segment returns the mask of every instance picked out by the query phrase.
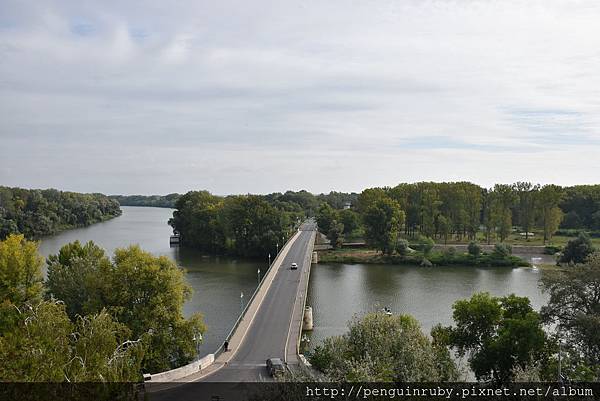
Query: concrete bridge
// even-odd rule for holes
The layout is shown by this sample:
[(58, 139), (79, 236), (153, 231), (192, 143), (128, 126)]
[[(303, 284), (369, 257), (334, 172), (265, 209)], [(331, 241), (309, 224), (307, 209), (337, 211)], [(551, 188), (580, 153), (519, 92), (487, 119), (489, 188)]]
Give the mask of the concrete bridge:
[[(299, 353), (299, 344), (301, 332), (312, 257), (316, 233), (316, 223), (309, 220), (302, 225), (299, 230), (287, 243), (274, 261), (227, 338), (229, 343), (229, 350), (220, 349), (201, 360), (180, 368), (147, 377), (146, 390), (151, 395), (150, 400), (173, 399), (186, 399), (195, 396), (193, 382), (253, 382), (270, 380), (265, 365), (266, 359), (274, 357), (281, 358), (292, 371), (302, 362)], [(297, 263), (298, 270), (290, 270), (292, 263)]]

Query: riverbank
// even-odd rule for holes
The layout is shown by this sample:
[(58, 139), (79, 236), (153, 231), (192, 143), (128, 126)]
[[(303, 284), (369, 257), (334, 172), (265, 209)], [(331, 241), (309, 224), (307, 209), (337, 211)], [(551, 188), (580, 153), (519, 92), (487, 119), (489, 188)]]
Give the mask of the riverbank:
[(407, 255), (383, 255), (382, 253), (372, 249), (346, 249), (342, 248), (337, 250), (327, 250), (319, 251), (318, 259), (319, 263), (367, 264), (386, 264), (418, 266), (452, 266), (495, 267), (528, 267), (532, 265), (523, 259), (514, 255), (502, 256), (485, 252), (478, 256), (473, 256), (466, 253), (452, 252), (443, 252), (433, 251), (426, 256), (419, 252), (414, 252)]

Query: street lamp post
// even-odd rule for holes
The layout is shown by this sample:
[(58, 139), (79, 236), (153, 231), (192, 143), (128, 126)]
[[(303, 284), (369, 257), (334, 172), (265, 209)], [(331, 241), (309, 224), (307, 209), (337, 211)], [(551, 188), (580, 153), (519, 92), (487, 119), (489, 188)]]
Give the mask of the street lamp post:
[(276, 254), (279, 254), (279, 245), (277, 241), (276, 246)]
[(241, 312), (242, 311), (243, 311), (244, 306), (243, 305), (243, 299), (244, 295), (243, 292), (241, 292), (240, 297)]
[(258, 284), (260, 284), (260, 268), (258, 268), (257, 271), (258, 280)]
[(268, 257), (268, 265), (271, 266), (271, 255), (269, 252)]

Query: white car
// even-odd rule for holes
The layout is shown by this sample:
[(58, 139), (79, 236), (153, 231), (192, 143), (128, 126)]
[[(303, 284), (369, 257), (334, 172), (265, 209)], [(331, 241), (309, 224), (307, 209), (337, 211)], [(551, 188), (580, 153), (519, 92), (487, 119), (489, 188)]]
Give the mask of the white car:
[(297, 262), (296, 264), (295, 262), (291, 264), (291, 270), (296, 270), (298, 267)]

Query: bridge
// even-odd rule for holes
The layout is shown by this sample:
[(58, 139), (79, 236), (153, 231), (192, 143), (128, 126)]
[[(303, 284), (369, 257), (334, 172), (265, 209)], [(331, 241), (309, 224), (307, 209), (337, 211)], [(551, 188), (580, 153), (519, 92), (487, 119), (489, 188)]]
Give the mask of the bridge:
[[(281, 358), (291, 370), (302, 363), (299, 353), (299, 344), (304, 314), (304, 310), (317, 224), (310, 220), (301, 225), (297, 233), (293, 235), (279, 253), (228, 336), (229, 347), (227, 351), (222, 348), (202, 360), (172, 371), (150, 376), (146, 386), (151, 400), (174, 399), (193, 399), (197, 394), (193, 382), (257, 382), (271, 380), (267, 373), (265, 362), (268, 358)], [(298, 270), (290, 269), (291, 263), (297, 263)]]

